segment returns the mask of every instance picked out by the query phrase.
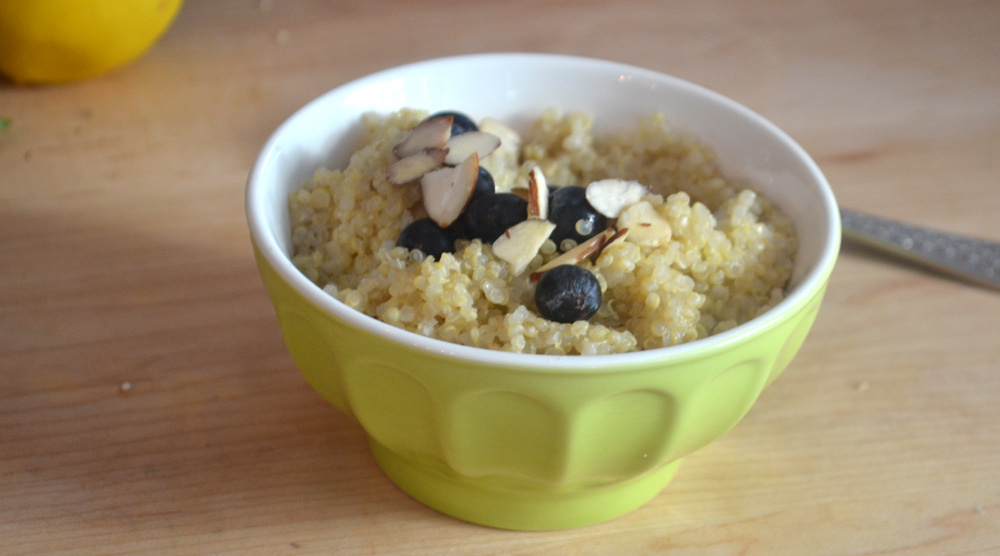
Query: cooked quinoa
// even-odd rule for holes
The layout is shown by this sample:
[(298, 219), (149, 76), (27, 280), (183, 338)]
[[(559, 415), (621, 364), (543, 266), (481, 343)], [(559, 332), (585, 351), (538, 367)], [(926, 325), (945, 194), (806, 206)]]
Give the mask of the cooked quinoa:
[(425, 217), (419, 186), (394, 186), (385, 179), (385, 169), (396, 160), (391, 150), (427, 113), (409, 109), (387, 115), (365, 114), (363, 140), (344, 170), (319, 169), (305, 186), (290, 196), (294, 264), (311, 280), (345, 304), (389, 324), (430, 337), (471, 346), (515, 352), (549, 354), (608, 354), (669, 346), (716, 334), (756, 317), (782, 299), (797, 247), (794, 228), (786, 215), (747, 185), (735, 183), (722, 174), (710, 149), (688, 133), (671, 128), (660, 114), (635, 123), (634, 132), (618, 135), (596, 134), (591, 116), (547, 109), (520, 141), (505, 137), (500, 149), (481, 161), (496, 180), (497, 193), (525, 186), (530, 168), (540, 167), (551, 186), (580, 185), (611, 177), (640, 181), (653, 192), (645, 197), (672, 226), (672, 239), (657, 247), (640, 246), (627, 240), (611, 243), (596, 260), (580, 263), (598, 278), (604, 297), (598, 312), (589, 320), (566, 324), (549, 321), (536, 314), (530, 271), (558, 255), (550, 239), (523, 274), (512, 277), (507, 264), (493, 255), (492, 246), (477, 240), (458, 240), (455, 254), (444, 253), (438, 261), (395, 245), (399, 232), (410, 222)]

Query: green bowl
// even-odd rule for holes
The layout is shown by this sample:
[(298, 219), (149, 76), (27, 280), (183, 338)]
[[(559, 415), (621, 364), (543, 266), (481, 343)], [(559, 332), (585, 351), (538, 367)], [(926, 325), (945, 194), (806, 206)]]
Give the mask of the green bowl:
[[(282, 333), (296, 365), (320, 395), (360, 424), (366, 433), (374, 457), (387, 476), (410, 496), (444, 513), (474, 523), (514, 530), (547, 530), (577, 527), (612, 519), (633, 510), (657, 495), (671, 480), (682, 458), (729, 431), (750, 409), (763, 389), (785, 369), (803, 342), (817, 314), (839, 247), (840, 230), (836, 203), (823, 174), (803, 150), (775, 126), (735, 102), (691, 83), (644, 69), (603, 61), (551, 55), (487, 54), (434, 60), (387, 70), (341, 86), (311, 102), (282, 124), (265, 145), (247, 183), (247, 215), (258, 267), (275, 307)], [(711, 145), (729, 176), (749, 179), (793, 218), (800, 244), (786, 298), (765, 314), (723, 333), (683, 345), (628, 354), (595, 356), (552, 356), (505, 353), (455, 345), (397, 329), (346, 307), (305, 278), (291, 263), (287, 197), (320, 167), (342, 167), (360, 135), (360, 115), (367, 111), (388, 112), (405, 107), (459, 110), (524, 126), (549, 106), (593, 114), (598, 122), (632, 122), (657, 111)]]

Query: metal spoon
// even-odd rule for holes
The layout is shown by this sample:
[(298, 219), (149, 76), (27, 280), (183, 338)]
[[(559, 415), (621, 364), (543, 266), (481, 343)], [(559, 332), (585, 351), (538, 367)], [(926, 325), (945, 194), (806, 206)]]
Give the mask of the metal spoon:
[(845, 238), (929, 268), (990, 288), (1000, 289), (1000, 243), (967, 237), (902, 223), (846, 209), (841, 209), (842, 233)]

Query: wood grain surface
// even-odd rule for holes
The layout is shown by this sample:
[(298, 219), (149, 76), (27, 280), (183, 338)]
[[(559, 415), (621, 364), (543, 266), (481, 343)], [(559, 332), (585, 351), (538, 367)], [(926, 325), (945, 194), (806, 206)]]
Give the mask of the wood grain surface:
[(787, 130), (818, 162), (845, 207), (1000, 241), (1000, 4), (994, 1), (616, 2), (385, 2), (189, 0), (169, 33), (140, 61), (104, 77), (49, 88), (0, 85), (0, 116), (12, 119), (0, 136), (0, 555), (233, 554), (461, 555), (1000, 555), (1000, 293), (955, 282), (846, 244), (813, 332), (793, 364), (731, 433), (687, 458), (673, 483), (649, 504), (612, 522), (570, 531), (521, 534), (468, 525), (423, 507), (391, 484), (374, 465), (360, 428), (321, 400), (293, 368), (253, 262), (241, 203), (248, 170), (271, 130), (300, 105), (345, 81), (398, 64), (445, 55), (494, 51), (552, 52), (612, 59), (676, 75), (733, 97)]

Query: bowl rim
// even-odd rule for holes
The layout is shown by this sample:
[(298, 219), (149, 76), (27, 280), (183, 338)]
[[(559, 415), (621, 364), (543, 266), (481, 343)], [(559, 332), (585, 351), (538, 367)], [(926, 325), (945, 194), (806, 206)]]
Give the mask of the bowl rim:
[[(248, 177), (245, 193), (245, 210), (252, 243), (266, 262), (290, 287), (324, 313), (366, 333), (381, 337), (391, 342), (433, 355), (459, 359), (475, 365), (557, 373), (599, 371), (612, 367), (628, 368), (653, 361), (686, 361), (712, 351), (728, 348), (779, 325), (799, 312), (812, 298), (823, 290), (839, 253), (841, 232), (838, 206), (831, 187), (815, 161), (786, 133), (761, 115), (732, 99), (695, 83), (661, 72), (629, 64), (594, 58), (567, 55), (511, 52), (474, 54), (441, 57), (390, 67), (341, 84), (301, 106), (282, 122), (269, 137), (257, 157)], [(268, 166), (276, 155), (281, 138), (292, 122), (305, 117), (317, 106), (349, 91), (383, 81), (395, 75), (442, 65), (469, 63), (506, 63), (559, 64), (583, 69), (586, 65), (596, 70), (611, 70), (636, 77), (661, 81), (691, 91), (742, 115), (775, 137), (804, 165), (818, 189), (827, 221), (822, 247), (814, 265), (788, 295), (763, 314), (724, 332), (678, 345), (625, 353), (590, 356), (516, 353), (462, 345), (428, 337), (396, 327), (349, 307), (325, 292), (296, 268), (277, 242), (275, 231), (267, 225), (265, 197), (268, 186), (264, 177)]]

